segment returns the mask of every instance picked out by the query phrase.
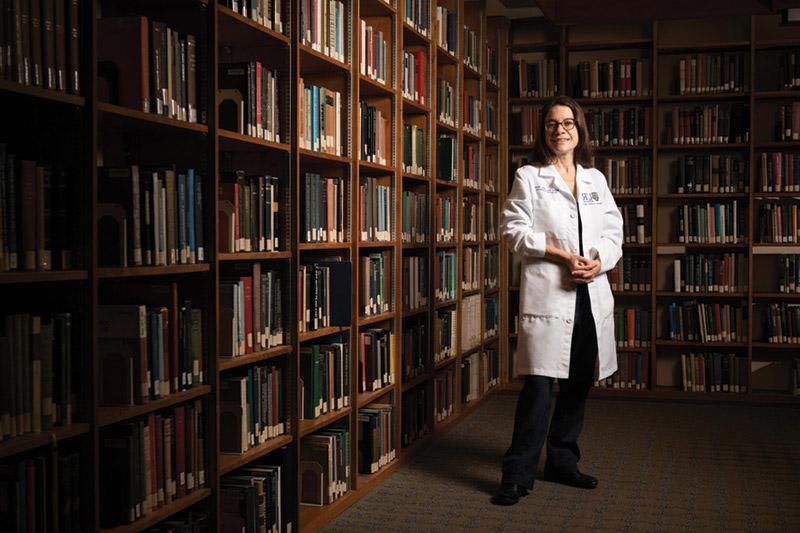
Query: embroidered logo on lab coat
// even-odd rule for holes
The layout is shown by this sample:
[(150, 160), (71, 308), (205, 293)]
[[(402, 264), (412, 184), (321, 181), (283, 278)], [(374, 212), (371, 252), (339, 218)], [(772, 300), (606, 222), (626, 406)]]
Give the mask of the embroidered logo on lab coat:
[(540, 185), (535, 185), (535, 190), (538, 192), (543, 192), (551, 194), (558, 193), (559, 191), (557, 188), (553, 187), (547, 187)]
[(590, 205), (599, 204), (600, 202), (599, 194), (596, 192), (585, 192), (581, 194), (581, 199), (585, 205)]

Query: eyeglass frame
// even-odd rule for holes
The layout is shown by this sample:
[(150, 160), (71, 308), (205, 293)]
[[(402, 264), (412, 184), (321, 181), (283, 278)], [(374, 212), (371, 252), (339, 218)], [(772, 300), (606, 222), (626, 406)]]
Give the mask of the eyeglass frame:
[[(565, 131), (572, 131), (577, 125), (577, 119), (573, 118), (567, 118), (561, 121), (551, 120), (545, 121), (544, 126), (545, 130), (552, 131), (556, 131), (558, 128), (558, 126), (562, 126)], [(572, 122), (572, 126), (568, 128), (565, 122), (570, 121)]]

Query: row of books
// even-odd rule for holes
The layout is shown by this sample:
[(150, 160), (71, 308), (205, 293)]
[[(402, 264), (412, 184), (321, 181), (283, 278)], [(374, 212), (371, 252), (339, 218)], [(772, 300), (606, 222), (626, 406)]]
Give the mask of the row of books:
[(465, 65), (478, 72), (481, 72), (481, 57), (484, 44), (481, 39), (480, 31), (473, 31), (466, 25), (463, 26), (463, 49), (464, 55), (463, 60)]
[(67, 270), (76, 267), (75, 244), (71, 238), (78, 218), (71, 215), (72, 207), (79, 198), (74, 198), (73, 189), (67, 185), (74, 181), (70, 172), (37, 161), (18, 158), (16, 154), (7, 151), (7, 145), (0, 142), (0, 271), (29, 270)]
[(523, 97), (553, 97), (559, 93), (559, 59), (547, 59), (533, 60), (513, 57), (509, 68), (510, 79), (509, 84), (509, 94), (510, 98)]
[(462, 283), (461, 281), (462, 290), (466, 291), (479, 290), (481, 281), (480, 275), (481, 255), (478, 247), (464, 247), (462, 254)]
[(307, 420), (313, 420), (325, 414), (345, 408), (350, 405), (350, 384), (351, 376), (350, 349), (346, 336), (336, 334), (325, 338), (321, 343), (303, 344), (300, 348), (300, 373), (301, 403), (299, 411), (302, 419)]
[(457, 253), (440, 250), (437, 251), (434, 266), (435, 294), (437, 302), (447, 302), (455, 299), (457, 294), (457, 285), (456, 281), (457, 269)]
[(533, 145), (538, 132), (540, 131), (542, 106), (526, 105), (511, 105), (509, 112), (509, 144), (516, 145)]
[(17, 463), (0, 464), (0, 520), (5, 530), (11, 532), (58, 531), (64, 533), (77, 533), (82, 531), (83, 515), (85, 510), (82, 462), (83, 458), (80, 454), (53, 447), (51, 452), (39, 452), (35, 456), (22, 458)]
[(358, 410), (359, 441), (358, 446), (358, 453), (359, 473), (369, 475), (377, 472), (396, 458), (395, 435), (396, 430), (394, 409), (392, 404), (380, 403), (371, 403)]
[(246, 135), (275, 142), (281, 142), (280, 89), (277, 70), (269, 69), (259, 61), (228, 63), (220, 63), (219, 88), (219, 120), (220, 128)]
[(456, 137), (452, 135), (444, 134), (438, 137), (436, 142), (437, 158), (437, 172), (436, 179), (454, 182), (458, 180), (458, 143)]
[(120, 287), (115, 294), (116, 300), (138, 302), (131, 304), (112, 304), (99, 306), (98, 331), (98, 347), (101, 377), (100, 404), (108, 406), (144, 404), (200, 385), (205, 382), (205, 346), (203, 309), (193, 307), (191, 300), (180, 300), (176, 282), (163, 285), (135, 285)]
[(464, 298), (462, 298), (460, 312), (461, 350), (464, 352), (479, 346), (482, 340), (481, 333), (481, 326), (483, 319), (481, 311), (482, 297), (478, 293)]
[(720, 353), (716, 352), (702, 353), (680, 353), (680, 368), (682, 388), (683, 392), (722, 392), (743, 393), (747, 392), (749, 367), (746, 357), (737, 356), (732, 353)]
[(99, 169), (98, 184), (99, 235), (100, 243), (98, 260), (101, 265), (122, 267), (129, 266), (159, 266), (200, 263), (205, 261), (204, 202), (203, 198), (204, 178), (192, 168), (180, 171), (174, 167), (167, 167), (140, 169), (137, 164), (123, 167), (103, 167)]
[(422, 385), (403, 393), (402, 400), (403, 404), (402, 409), (402, 447), (408, 447), (426, 435), (430, 433), (430, 421), (428, 413), (430, 407), (428, 399), (429, 395), (424, 385)]
[(428, 176), (426, 151), (427, 143), (427, 132), (424, 126), (413, 124), (403, 124), (403, 171), (408, 174), (413, 174), (421, 176)]
[(642, 348), (650, 346), (652, 337), (650, 329), (650, 311), (636, 307), (616, 307), (614, 311), (615, 335), (618, 347), (623, 348)]
[(56, 313), (49, 316), (26, 314), (13, 314), (2, 317), (2, 333), (0, 337), (0, 442), (26, 434), (49, 431), (58, 426), (66, 426), (72, 423), (74, 411), (78, 402), (73, 388), (77, 383), (72, 380), (80, 374), (72, 370), (73, 330), (74, 317), (69, 313)]
[(480, 136), (482, 127), (481, 124), (481, 101), (479, 97), (471, 95), (466, 91), (463, 92), (463, 127), (465, 131), (473, 135)]
[(745, 255), (740, 253), (727, 253), (723, 254), (697, 254), (683, 255), (673, 261), (674, 292), (712, 292), (717, 293), (746, 292), (748, 283), (747, 276), (747, 259)]
[(621, 292), (634, 291), (651, 291), (651, 275), (650, 262), (649, 257), (626, 254), (608, 273), (609, 282), (613, 291)]
[(481, 368), (481, 353), (475, 352), (461, 360), (461, 403), (465, 404), (480, 398), (481, 392), (480, 374)]
[(800, 304), (794, 304), (785, 302), (769, 304), (765, 314), (765, 329), (767, 342), (781, 344), (800, 344)]
[(360, 297), (360, 310), (364, 316), (374, 316), (388, 312), (391, 307), (392, 283), (392, 255), (390, 250), (374, 252), (359, 257), (359, 274), (361, 286)]
[(109, 528), (135, 522), (176, 500), (184, 497), (206, 485), (206, 440), (202, 399), (157, 413), (153, 413), (134, 421), (115, 424), (100, 434), (100, 482), (103, 487), (115, 487), (115, 489), (100, 491), (100, 527)]
[[(221, 478), (219, 488), (220, 522), (233, 531), (269, 531), (275, 533), (292, 530), (291, 513), (283, 513), (284, 494), (283, 487), (284, 480), (283, 466), (263, 464), (256, 462)], [(193, 533), (198, 530), (189, 529)]]
[(499, 305), (497, 297), (493, 296), (484, 299), (484, 339), (489, 339), (498, 335), (499, 331)]
[(462, 240), (468, 242), (477, 242), (479, 234), (479, 197), (475, 195), (464, 195), (462, 198)]
[(297, 478), (300, 485), (300, 503), (305, 505), (320, 506), (328, 505), (344, 496), (352, 486), (352, 474), (350, 466), (351, 448), (351, 436), (347, 426), (330, 426), (302, 439), (300, 447), (300, 470)]
[(456, 208), (456, 190), (436, 194), (436, 232), (435, 241), (438, 243), (449, 243), (454, 242), (455, 238), (456, 217), (457, 213)]
[(792, 152), (762, 152), (759, 157), (760, 164), (759, 171), (759, 190), (762, 192), (800, 192), (800, 154)]
[(486, 72), (487, 80), (495, 85), (499, 85), (499, 79), (498, 75), (499, 69), (499, 56), (497, 50), (487, 46), (487, 67)]
[(578, 97), (589, 98), (611, 98), (631, 96), (640, 97), (648, 97), (651, 93), (651, 67), (649, 58), (629, 59), (616, 59), (608, 61), (579, 61), (576, 67), (575, 93)]
[(719, 53), (705, 53), (681, 57), (677, 66), (676, 80), (677, 84), (677, 94), (701, 94), (731, 92), (742, 92), (746, 90), (745, 75), (745, 54), (740, 52), (723, 52)]
[(269, 440), (287, 432), (285, 372), (280, 366), (262, 364), (249, 367), (245, 375), (225, 375), (220, 380), (220, 451), (224, 453), (233, 453), (240, 454)]
[(456, 336), (457, 332), (456, 328), (457, 312), (455, 309), (443, 309), (436, 312), (433, 332), (434, 338), (434, 363), (437, 364), (451, 357), (455, 356), (456, 344), (457, 340)]
[(746, 104), (733, 103), (735, 104), (718, 104), (699, 106), (693, 108), (674, 106), (669, 114), (668, 126), (666, 134), (665, 142), (675, 144), (712, 144), (745, 143), (749, 142), (749, 110)]
[(492, 100), (487, 100), (486, 107), (486, 133), (487, 137), (498, 140), (498, 136), (499, 128), (498, 129), (499, 119), (498, 110)]
[(319, 174), (306, 172), (303, 177), (303, 212), (302, 221), (303, 225), (300, 233), (301, 240), (306, 243), (343, 242), (347, 240), (347, 213), (349, 202), (349, 182), (346, 178), (334, 176), (323, 177)]
[(428, 60), (424, 51), (420, 50), (408, 51), (410, 50), (403, 50), (402, 75), (402, 83), (401, 87), (403, 97), (420, 104), (424, 106), (429, 104), (427, 96), (428, 78)]
[(800, 102), (793, 102), (789, 104), (783, 104), (778, 107), (778, 124), (776, 125), (778, 129), (777, 133), (776, 140), (781, 141), (793, 141), (800, 140)]
[(346, 132), (342, 126), (343, 117), (345, 112), (346, 99), (341, 92), (320, 86), (306, 84), (305, 80), (300, 78), (300, 106), (302, 119), (298, 125), (298, 136), (300, 148), (338, 156), (345, 156), (347, 152), (346, 147)]
[(779, 68), (781, 85), (783, 89), (787, 90), (800, 87), (800, 59), (798, 50), (780, 51), (779, 62)]
[(652, 242), (651, 211), (649, 204), (637, 204), (633, 205), (622, 205), (618, 207), (623, 219), (624, 237), (624, 243), (648, 244)]
[(198, 56), (197, 36), (170, 28), (165, 22), (150, 20), (144, 16), (100, 17), (97, 22), (99, 96), (102, 100), (133, 109), (191, 123), (204, 122), (204, 114), (198, 107), (198, 92), (201, 84), (197, 74)]
[(429, 226), (428, 215), (429, 211), (428, 202), (428, 195), (423, 192), (419, 192), (412, 190), (404, 190), (402, 194), (402, 219), (403, 223), (401, 233), (402, 243), (424, 243), (429, 241)]
[(650, 156), (639, 156), (635, 157), (594, 157), (593, 165), (602, 172), (606, 178), (609, 188), (614, 195), (627, 194), (650, 194), (652, 190), (652, 161)]
[(800, 205), (795, 202), (779, 202), (763, 203), (759, 205), (758, 224), (758, 243), (795, 243), (800, 242)]
[(300, 297), (299, 301), (300, 315), (299, 332), (303, 333), (334, 326), (350, 326), (352, 287), (351, 280), (352, 266), (349, 261), (340, 261), (332, 260), (301, 265), (299, 275)]
[(649, 382), (649, 353), (638, 353), (625, 352), (617, 354), (618, 370), (613, 375), (594, 383), (595, 387), (611, 389), (623, 389), (646, 390)]
[(375, 391), (389, 386), (395, 382), (395, 336), (392, 331), (384, 329), (368, 329), (359, 332), (358, 371), (358, 377), (359, 393)]
[(404, 321), (402, 341), (403, 367), (403, 381), (407, 382), (424, 373), (428, 370), (430, 360), (429, 351), (429, 330), (427, 316), (416, 315)]
[(422, 34), (426, 36), (430, 35), (431, 22), (429, 14), (430, 12), (430, 0), (409, 0), (405, 2), (405, 22)]
[(361, 177), (359, 191), (359, 231), (361, 241), (375, 241), (386, 242), (393, 240), (392, 223), (392, 195), (391, 180), (367, 177)]
[(747, 337), (746, 310), (736, 305), (720, 303), (705, 303), (692, 300), (678, 303), (673, 301), (666, 309), (666, 331), (668, 340), (700, 342), (745, 342)]
[(484, 390), (488, 391), (490, 389), (500, 384), (501, 365), (499, 349), (494, 348), (485, 348), (481, 354), (481, 361), (484, 380)]
[(740, 233), (746, 226), (746, 220), (743, 219), (744, 211), (739, 208), (739, 204), (737, 200), (727, 203), (711, 203), (691, 205), (684, 205), (678, 209), (678, 220), (677, 235), (679, 243), (718, 243), (729, 244), (744, 243), (745, 237)]
[(496, 202), (487, 198), (484, 204), (484, 240), (495, 240), (498, 238), (497, 225), (497, 212)]
[(427, 257), (423, 256), (411, 256), (407, 255), (403, 257), (403, 309), (409, 311), (421, 308), (428, 305), (428, 265)]
[(389, 62), (393, 60), (384, 32), (382, 30), (372, 26), (363, 19), (361, 19), (360, 24), (361, 45), (360, 52), (360, 74), (385, 85), (390, 81), (391, 71), (389, 67)]
[(685, 193), (743, 193), (749, 191), (749, 162), (740, 155), (700, 154), (691, 154), (689, 155), (680, 155), (675, 162), (677, 166), (676, 179), (676, 192), (680, 194)]
[(484, 289), (493, 289), (498, 287), (499, 259), (499, 247), (489, 247), (484, 250)]
[(220, 283), (219, 321), (219, 344), (221, 357), (235, 357), (266, 350), (284, 344), (283, 303), (282, 295), (284, 288), (281, 274), (275, 270), (262, 270), (262, 265), (256, 262), (251, 265), (247, 264), (237, 265), (231, 274), (225, 273)]
[(437, 109), (439, 113), (438, 118), (439, 121), (452, 127), (456, 127), (457, 94), (453, 86), (448, 79), (437, 79)]
[(785, 254), (780, 258), (779, 283), (779, 292), (784, 293), (800, 293), (800, 254)]
[(649, 146), (650, 140), (651, 108), (629, 108), (627, 109), (589, 109), (586, 113), (586, 118), (591, 146)]
[(247, 252), (270, 252), (280, 250), (281, 242), (280, 236), (283, 225), (281, 218), (282, 192), (286, 192), (281, 186), (279, 178), (267, 175), (259, 176), (247, 176), (244, 171), (236, 171), (234, 182), (220, 182), (218, 189), (219, 205), (218, 215), (219, 231), (219, 252), (224, 253)]
[(481, 178), (481, 173), (480, 144), (471, 144), (469, 145), (465, 143), (463, 149), (463, 165), (464, 171), (463, 182), (463, 186), (470, 187), (475, 189), (480, 188)]
[(80, 94), (79, 72), (80, 62), (80, 38), (83, 34), (78, 0), (49, 0), (43, 3), (11, 2), (4, 8), (4, 20), (5, 30), (0, 41), (0, 52), (5, 60), (0, 63), (0, 78), (26, 85), (75, 94)]
[(222, 4), (237, 13), (279, 33), (284, 33), (283, 19), (284, 17), (282, 0), (223, 0)]
[(437, 423), (441, 423), (455, 413), (456, 389), (456, 378), (455, 365), (452, 364), (434, 374), (434, 418)]
[(301, 44), (343, 63), (348, 62), (346, 38), (349, 26), (349, 18), (348, 9), (344, 3), (337, 0), (308, 0), (300, 3), (299, 32)]
[(457, 21), (458, 17), (457, 13), (449, 10), (445, 6), (436, 5), (436, 19), (435, 23), (436, 27), (437, 43), (439, 46), (453, 55), (457, 54)]
[(391, 130), (392, 121), (390, 116), (384, 115), (383, 111), (371, 105), (365, 100), (360, 101), (360, 131), (361, 141), (360, 160), (383, 165), (391, 164), (392, 158), (392, 144), (393, 136)]

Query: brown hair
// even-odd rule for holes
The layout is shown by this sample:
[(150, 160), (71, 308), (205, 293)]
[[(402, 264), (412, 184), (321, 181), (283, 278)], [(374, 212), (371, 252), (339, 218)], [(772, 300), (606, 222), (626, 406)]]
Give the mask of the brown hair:
[(566, 96), (559, 96), (550, 101), (542, 108), (539, 127), (536, 133), (535, 143), (533, 148), (532, 163), (538, 166), (547, 166), (553, 163), (556, 156), (546, 141), (545, 120), (550, 110), (555, 106), (564, 106), (571, 109), (576, 122), (576, 126), (578, 133), (578, 143), (574, 151), (574, 162), (586, 168), (591, 167), (593, 151), (588, 138), (589, 134), (584, 112), (580, 106), (573, 98)]

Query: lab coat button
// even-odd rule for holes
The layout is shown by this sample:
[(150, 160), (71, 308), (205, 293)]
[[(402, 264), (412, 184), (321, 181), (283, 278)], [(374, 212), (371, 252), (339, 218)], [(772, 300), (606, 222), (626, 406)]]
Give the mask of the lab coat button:
[(567, 318), (566, 321), (566, 323), (570, 324), (572, 323), (572, 319), (571, 318)]

